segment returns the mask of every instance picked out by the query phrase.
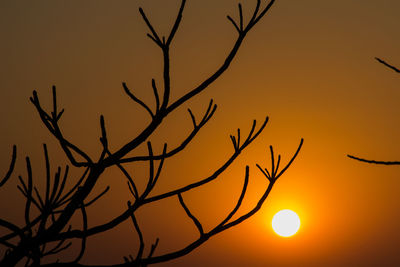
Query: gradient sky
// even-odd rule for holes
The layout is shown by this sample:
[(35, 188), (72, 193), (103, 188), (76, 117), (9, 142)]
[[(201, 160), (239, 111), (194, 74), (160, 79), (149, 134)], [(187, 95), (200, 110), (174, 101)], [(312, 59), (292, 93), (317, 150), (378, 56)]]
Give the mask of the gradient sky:
[[(202, 94), (180, 109), (168, 119), (151, 140), (160, 151), (165, 140), (172, 148), (190, 131), (191, 123), (185, 108), (191, 107), (196, 114), (201, 114), (212, 97), (218, 105), (217, 113), (186, 151), (169, 160), (156, 190), (162, 192), (204, 177), (218, 167), (232, 151), (229, 136), (239, 127), (247, 133), (253, 119), (261, 120), (268, 114), (271, 120), (263, 133), (219, 180), (201, 189), (185, 195), (188, 204), (207, 227), (211, 227), (232, 208), (240, 192), (246, 163), (251, 166), (250, 188), (242, 213), (254, 203), (266, 184), (254, 164), (268, 165), (268, 146), (272, 144), (285, 163), (295, 150), (301, 137), (305, 139), (304, 147), (294, 164), (278, 182), (262, 210), (248, 221), (213, 238), (191, 254), (160, 266), (348, 266), (400, 266), (400, 200), (400, 168), (369, 165), (349, 159), (346, 154), (382, 160), (400, 160), (399, 88), (400, 76), (375, 61), (373, 57), (380, 57), (400, 67), (399, 0), (302, 0), (278, 0), (270, 12), (249, 35), (229, 70)], [(32, 156), (35, 175), (39, 177), (43, 168), (42, 143), (48, 143), (54, 165), (65, 165), (66, 161), (55, 141), (45, 129), (29, 100), (32, 90), (36, 89), (43, 103), (50, 107), (51, 85), (57, 85), (60, 105), (66, 108), (62, 123), (64, 134), (94, 156), (100, 152), (98, 117), (105, 114), (112, 149), (118, 148), (141, 130), (148, 120), (147, 114), (124, 95), (121, 85), (123, 80), (148, 103), (152, 103), (151, 78), (161, 81), (161, 53), (146, 36), (147, 30), (139, 15), (138, 7), (142, 6), (158, 30), (166, 34), (179, 7), (178, 0), (108, 1), (104, 0), (34, 1), (1, 0), (0, 5), (0, 137), (0, 170), (7, 170), (12, 144), (18, 145), (18, 164), (14, 175), (25, 174), (23, 157)], [(227, 14), (236, 16), (236, 0), (189, 0), (178, 32), (171, 51), (173, 98), (178, 97), (198, 84), (218, 67), (233, 44), (236, 33), (226, 18)], [(139, 212), (148, 242), (160, 237), (159, 253), (180, 247), (197, 236), (196, 230), (180, 208), (176, 199), (171, 199)], [(131, 223), (127, 222), (114, 231), (90, 239), (84, 263), (117, 263), (124, 255), (133, 254), (137, 243)], [(97, 190), (111, 184), (111, 191), (89, 211), (89, 225), (95, 225), (105, 221), (124, 210), (129, 196), (125, 182), (115, 169), (104, 174)], [(286, 208), (296, 211), (302, 220), (301, 230), (293, 238), (283, 239), (273, 233), (270, 224), (273, 213)], [(6, 189), (2, 188), (0, 206), (1, 215), (17, 221), (23, 217), (23, 201), (15, 188), (15, 176)], [(133, 166), (134, 173), (145, 175), (145, 167)], [(243, 6), (248, 12), (256, 2), (245, 0)]]

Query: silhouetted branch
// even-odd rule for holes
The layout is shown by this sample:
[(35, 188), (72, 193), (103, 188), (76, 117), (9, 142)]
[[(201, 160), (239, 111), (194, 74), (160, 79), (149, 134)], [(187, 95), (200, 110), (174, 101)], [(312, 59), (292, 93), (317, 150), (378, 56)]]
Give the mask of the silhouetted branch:
[(20, 228), (14, 224), (5, 220), (1, 219), (0, 220), (0, 226), (1, 226), (10, 230), (14, 232), (19, 233), (20, 236), (23, 237), (23, 234)]
[(400, 161), (383, 161), (369, 160), (365, 159), (350, 155), (347, 155), (348, 157), (359, 161), (373, 164), (384, 165), (400, 165)]
[[(83, 202), (81, 205), (82, 220), (83, 228), (83, 232), (85, 232), (86, 231), (88, 226), (86, 208), (85, 210), (85, 205)], [(77, 257), (72, 263), (77, 263), (80, 261), (84, 254), (86, 247), (86, 236), (83, 236), (82, 239), (80, 252)], [(91, 204), (86, 204), (89, 205)]]
[(243, 31), (243, 13), (241, 4), (239, 2), (238, 6), (239, 12), (239, 21), (240, 21), (239, 25), (240, 31)]
[(234, 20), (231, 16), (227, 15), (228, 20), (231, 22), (239, 34), (241, 33), (241, 30), (238, 26)]
[(158, 35), (151, 24), (144, 12), (142, 8), (139, 8), (139, 11), (142, 17), (152, 34), (147, 34), (147, 36), (153, 40), (158, 46), (162, 47), (163, 44), (160, 39)]
[[(263, 131), (268, 121), (268, 117), (267, 116), (263, 123), (258, 130), (254, 134), (254, 129), (256, 124), (257, 123), (253, 122), (253, 126), (251, 131), (249, 135), (240, 147), (240, 149), (234, 152), (230, 158), (218, 169), (210, 176), (197, 182), (188, 185), (178, 189), (158, 195), (144, 199), (141, 203), (143, 205), (147, 204), (176, 195), (180, 193), (186, 192), (210, 182), (214, 180), (224, 171), (228, 168), (239, 155), (243, 149), (244, 149), (255, 140), (259, 134)], [(108, 222), (88, 229), (85, 233), (79, 230), (75, 230), (68, 233), (60, 233), (56, 239), (63, 238), (79, 238), (84, 235), (89, 236), (94, 235), (98, 233), (106, 231), (113, 228), (121, 223), (130, 217), (132, 213), (138, 207), (133, 204), (131, 208), (129, 208), (121, 214)]]
[[(206, 88), (220, 76), (229, 66), (236, 54), (240, 47), (247, 32), (251, 30), (258, 22), (267, 12), (272, 6), (275, 0), (271, 0), (259, 15), (255, 13), (252, 15), (256, 14), (253, 20), (250, 21), (243, 31), (239, 35), (232, 49), (226, 58), (223, 64), (207, 79), (198, 86), (177, 100), (173, 103), (167, 108), (167, 112), (169, 113), (193, 97), (201, 92)], [(259, 1), (261, 0), (256, 0)]]
[[(89, 168), (87, 168), (83, 173), (82, 175), (71, 189), (63, 196), (57, 201), (57, 206), (61, 206), (70, 201), (71, 199), (71, 197), (76, 191), (82, 183), (89, 171)], [(68, 172), (66, 171), (65, 176), (65, 178)]]
[[(241, 223), (249, 218), (255, 214), (260, 209), (267, 198), (273, 187), (276, 181), (276, 179), (271, 180), (265, 192), (259, 200), (255, 207), (245, 214), (239, 217), (239, 218), (228, 223), (225, 223), (227, 219), (223, 220), (224, 224), (220, 224), (209, 232), (205, 233), (196, 240), (188, 245), (184, 248), (170, 253), (151, 258), (143, 259), (144, 264), (152, 264), (166, 261), (180, 257), (186, 255), (201, 245), (205, 242), (211, 237), (217, 234)], [(235, 214), (237, 210), (240, 206), (245, 194), (249, 173), (249, 169), (247, 165), (246, 169), (246, 173), (245, 184), (243, 188), (242, 192), (237, 204), (232, 212), (228, 216), (228, 220)], [(298, 149), (292, 159), (287, 166), (291, 164), (298, 153), (299, 149)], [(299, 146), (301, 149), (302, 140)]]
[[(174, 110), (190, 99), (204, 90), (227, 70), (230, 64), (237, 53), (246, 35), (240, 33), (233, 47), (222, 64), (212, 75), (199, 85), (184, 95), (167, 107), (170, 87), (169, 66), (169, 52), (168, 47), (163, 47), (160, 39), (156, 39), (163, 51), (164, 65), (164, 97), (161, 109), (164, 110), (157, 119), (153, 119), (151, 123), (135, 138), (115, 152), (105, 163), (106, 166), (110, 166), (130, 152), (147, 139), (153, 132), (161, 122), (162, 119)], [(264, 16), (271, 7), (275, 1), (271, 0), (261, 13), (256, 16), (245, 28), (244, 32), (246, 33), (257, 24), (260, 19)], [(149, 22), (142, 9), (140, 9), (143, 18), (148, 26), (154, 34), (154, 30)]]
[(11, 176), (12, 172), (13, 172), (16, 160), (16, 147), (14, 144), (13, 149), (11, 162), (9, 168), (9, 169), (3, 179), (1, 179), (0, 183), (0, 187), (4, 185)]
[[(37, 216), (35, 219), (30, 222), (31, 223), (27, 225), (22, 228), (21, 227), (21, 232), (27, 234), (29, 236), (31, 235), (31, 231), (32, 227), (36, 225), (36, 224), (40, 222), (41, 218), (41, 216)], [(0, 240), (8, 240), (17, 236), (19, 234), (14, 232), (14, 233), (7, 234), (1, 237), (0, 236)]]
[[(216, 227), (211, 231), (207, 233), (203, 233), (199, 238), (184, 248), (174, 252), (154, 257), (149, 257), (141, 260), (139, 264), (152, 264), (167, 261), (176, 258), (181, 257), (189, 253), (198, 247), (205, 242), (211, 237), (238, 224), (248, 218), (255, 214), (261, 207), (268, 195), (272, 188), (273, 184), (271, 182), (266, 191), (255, 207), (249, 212), (237, 219), (228, 224), (220, 225)], [(244, 197), (245, 192), (247, 187), (249, 173), (249, 169), (250, 168), (246, 167), (246, 175), (244, 188), (241, 195), (235, 208), (232, 212), (235, 213), (240, 205)], [(127, 266), (131, 263), (127, 262), (124, 264), (117, 265), (120, 266)], [(228, 216), (230, 220), (231, 216), (231, 212)]]
[[(138, 235), (140, 244), (139, 247), (139, 249), (136, 256), (135, 261), (140, 261), (138, 260), (142, 259), (144, 248), (144, 242), (143, 235), (136, 219), (135, 215), (132, 213), (130, 217), (131, 217), (133, 223), (136, 231)], [(128, 202), (128, 208), (132, 208), (131, 204), (132, 203)]]
[(187, 215), (193, 222), (197, 228), (199, 232), (199, 233), (201, 237), (204, 233), (203, 227), (202, 226), (199, 220), (191, 213), (189, 209), (184, 202), (182, 195), (179, 192), (178, 196), (179, 202), (183, 208)]
[(140, 105), (144, 108), (145, 108), (148, 113), (149, 113), (152, 118), (155, 116), (149, 107), (142, 101), (135, 96), (133, 94), (129, 89), (124, 81), (122, 84), (125, 92), (132, 100)]
[[(257, 0), (256, 6), (252, 16), (250, 20), (250, 21), (254, 21), (256, 18), (259, 11), (259, 9), (261, 5), (261, 1), (259, 0)], [(270, 3), (268, 4), (271, 5), (274, 3), (272, 2)]]
[(87, 207), (92, 204), (98, 200), (108, 192), (110, 188), (110, 186), (107, 186), (106, 189), (99, 194), (91, 200), (84, 204), (83, 203), (84, 207)]
[(45, 201), (46, 205), (49, 201), (50, 195), (50, 166), (48, 154), (47, 148), (46, 144), (43, 144), (44, 153), (45, 159), (46, 177), (46, 186), (45, 197)]
[(264, 169), (264, 170), (259, 166), (261, 165), (257, 164), (256, 165), (259, 169), (269, 181), (270, 180), (272, 179), (270, 174), (267, 168)]
[[(53, 201), (55, 202), (53, 203), (58, 203), (62, 200), (60, 198), (65, 187), (66, 182), (68, 175), (69, 170), (69, 166), (67, 165), (65, 169), (63, 179), (59, 188), (58, 192)], [(60, 170), (60, 174), (61, 176), (61, 172)], [(86, 172), (88, 170), (87, 168)], [(84, 174), (83, 178), (85, 176)], [(84, 179), (82, 178), (81, 178), (82, 180)], [(71, 191), (73, 191), (72, 189)]]
[(275, 174), (275, 179), (278, 179), (290, 166), (298, 155), (298, 154), (300, 151), (302, 147), (304, 140), (303, 138), (302, 138), (298, 147), (295, 153), (292, 157), (290, 161), (288, 163), (279, 173), (279, 174), (276, 175), (276, 174), (278, 171), (278, 169), (276, 169)]
[[(139, 196), (139, 194), (136, 186), (131, 176), (128, 172), (120, 163), (116, 163), (115, 165), (119, 168), (125, 177), (126, 177), (128, 181), (127, 182), (129, 189), (131, 193), (134, 197), (136, 200)], [(109, 150), (105, 151), (111, 156), (112, 155), (110, 151)]]
[[(37, 266), (42, 264), (41, 260), (44, 256), (58, 253), (68, 248), (72, 243), (65, 244), (68, 239), (81, 238), (81, 249), (76, 259), (69, 263), (52, 263), (47, 266), (85, 266), (78, 263), (85, 253), (87, 237), (112, 229), (131, 217), (139, 239), (139, 247), (136, 257), (124, 257), (126, 263), (114, 266), (141, 266), (164, 261), (185, 255), (215, 235), (247, 219), (260, 209), (277, 178), (283, 174), (295, 159), (301, 148), (303, 140), (289, 163), (279, 172), (280, 155), (275, 165), (275, 157), (271, 146), (272, 171), (263, 170), (258, 166), (270, 181), (267, 189), (256, 205), (248, 212), (233, 221), (233, 216), (238, 212), (245, 196), (249, 180), (249, 169), (247, 165), (243, 188), (234, 208), (216, 227), (206, 233), (200, 222), (190, 211), (183, 199), (182, 194), (217, 179), (233, 162), (248, 145), (254, 141), (264, 129), (268, 121), (268, 116), (257, 131), (255, 119), (247, 136), (238, 129), (236, 136), (230, 136), (235, 150), (223, 164), (208, 177), (174, 190), (149, 197), (159, 178), (166, 158), (173, 156), (184, 149), (214, 114), (217, 106), (211, 100), (200, 122), (189, 108), (188, 111), (194, 128), (183, 142), (168, 152), (166, 143), (161, 154), (154, 153), (149, 139), (165, 118), (176, 109), (203, 91), (224, 73), (231, 64), (247, 34), (267, 12), (275, 1), (266, 1), (266, 6), (261, 9), (261, 0), (257, 0), (255, 9), (248, 22), (245, 22), (242, 5), (238, 4), (239, 19), (236, 23), (229, 15), (228, 18), (239, 33), (234, 45), (220, 66), (204, 81), (178, 98), (173, 103), (169, 103), (171, 91), (170, 58), (170, 47), (182, 20), (186, 0), (181, 0), (179, 11), (167, 37), (158, 34), (143, 10), (139, 8), (140, 13), (150, 32), (148, 36), (161, 48), (163, 57), (163, 89), (163, 96), (161, 100), (154, 78), (151, 83), (155, 100), (155, 110), (150, 109), (150, 107), (131, 92), (125, 83), (122, 84), (126, 94), (150, 114), (151, 120), (141, 133), (112, 153), (109, 149), (106, 129), (103, 115), (100, 116), (101, 142), (103, 149), (97, 162), (93, 162), (89, 155), (64, 138), (58, 123), (64, 111), (59, 112), (55, 86), (53, 86), (52, 112), (47, 112), (42, 108), (36, 90), (30, 98), (47, 130), (56, 138), (71, 164), (76, 167), (87, 167), (83, 174), (68, 192), (64, 193), (69, 168), (67, 166), (61, 180), (61, 167), (57, 168), (52, 182), (50, 162), (46, 145), (44, 145), (45, 167), (45, 189), (42, 196), (33, 182), (29, 157), (27, 161), (28, 179), (27, 185), (20, 177), (21, 184), (18, 188), (26, 198), (25, 209), (25, 227), (15, 228), (0, 220), (0, 225), (13, 232), (4, 236), (11, 239), (17, 232), (22, 241), (15, 247), (6, 239), (1, 239), (0, 243), (12, 248), (2, 261), (5, 266), (15, 266), (23, 257), (27, 258), (26, 265)], [(179, 202), (200, 233), (199, 238), (181, 250), (154, 257), (153, 255), (159, 240), (152, 245), (148, 257), (143, 257), (145, 244), (142, 232), (134, 212), (142, 206), (177, 195)], [(135, 200), (132, 205), (129, 201), (128, 206), (123, 213), (100, 225), (88, 228), (86, 207), (94, 203), (109, 190), (109, 186), (91, 200), (88, 199), (103, 172), (116, 165), (128, 180), (128, 187)], [(121, 164), (136, 161), (149, 161), (149, 176), (143, 194), (139, 193), (134, 180)], [(64, 230), (79, 209), (82, 214), (82, 230)], [(148, 155), (124, 158), (130, 153), (147, 141)], [(33, 220), (29, 217), (32, 204), (38, 208), (40, 215)], [(46, 244), (58, 241), (55, 247), (46, 252)], [(0, 182), (0, 187), (9, 178), (7, 174)], [(13, 170), (14, 156), (9, 169)], [(80, 163), (76, 157), (83, 158)], [(157, 168), (155, 161), (159, 161)]]
[[(57, 249), (61, 248), (61, 246), (65, 243), (66, 239), (63, 239), (58, 242), (57, 243), (53, 248), (45, 253), (44, 256), (56, 254), (60, 251)], [(65, 247), (64, 249), (66, 249)]]
[(59, 247), (56, 249), (51, 250), (51, 253), (47, 253), (47, 255), (57, 254), (69, 248), (72, 244), (72, 242), (68, 242), (67, 244), (61, 247)]
[(173, 196), (178, 194), (183, 193), (203, 185), (212, 181), (218, 177), (222, 172), (226, 170), (239, 155), (243, 149), (244, 149), (262, 132), (268, 121), (268, 116), (260, 128), (255, 134), (251, 136), (249, 135), (245, 142), (239, 146), (239, 149), (235, 150), (231, 157), (217, 170), (210, 176), (204, 179), (175, 190), (145, 199), (143, 203), (148, 203)]
[(38, 191), (37, 187), (35, 187), (33, 188), (36, 195), (38, 201), (37, 202), (39, 203), (40, 211), (43, 212), (45, 207), (45, 204), (41, 196), (40, 195), (39, 191)]
[(245, 176), (244, 183), (241, 194), (239, 198), (235, 207), (234, 208), (228, 215), (216, 228), (222, 227), (224, 225), (234, 216), (240, 207), (245, 196), (248, 184), (249, 178), (249, 166), (246, 166)]
[[(164, 163), (165, 157), (162, 157), (162, 158), (157, 169), (157, 171), (155, 175), (154, 174), (154, 160), (151, 142), (148, 142), (147, 145), (148, 145), (149, 157), (150, 158), (149, 163), (149, 177), (147, 185), (145, 190), (141, 196), (140, 199), (145, 199), (154, 187), (161, 173), (162, 168)], [(165, 145), (164, 143), (163, 154), (164, 155), (165, 155), (167, 147), (166, 143)]]
[[(42, 121), (48, 129), (56, 138), (59, 142), (66, 155), (72, 164), (77, 167), (88, 166), (92, 164), (92, 161), (89, 156), (76, 146), (74, 145), (64, 138), (58, 126), (58, 121), (62, 113), (56, 113), (57, 109), (55, 100), (56, 98), (56, 89), (53, 85), (53, 103), (54, 107), (53, 108), (52, 117), (47, 114), (41, 106), (39, 100), (38, 96), (36, 91), (33, 91), (33, 95), (30, 99), (36, 108), (39, 114)], [(72, 154), (71, 150), (83, 157), (87, 162), (77, 162)]]
[[(111, 186), (107, 186), (103, 191), (91, 200), (86, 203), (83, 204), (83, 205), (85, 208), (91, 205), (101, 198), (103, 196), (109, 191), (110, 187)], [(51, 213), (55, 214), (61, 213), (64, 211), (62, 210), (56, 210)], [(64, 204), (66, 203), (62, 203), (62, 205)]]
[(160, 102), (158, 92), (158, 90), (154, 79), (152, 79), (152, 84), (153, 92), (155, 97), (156, 103), (156, 111), (155, 113), (157, 114), (160, 108)]
[[(25, 219), (26, 225), (30, 225), (31, 221), (30, 220), (30, 212), (31, 202), (33, 201), (38, 209), (40, 210), (39, 205), (34, 199), (32, 193), (33, 185), (32, 170), (30, 162), (29, 157), (26, 157), (26, 161), (28, 177), (28, 184), (27, 188), (23, 182), (22, 178), (20, 178), (21, 183), (22, 183), (26, 190), (26, 195), (25, 214)], [(32, 231), (30, 227), (29, 230), (29, 235), (32, 235)]]
[[(351, 155), (347, 155), (349, 158), (357, 160), (363, 162), (371, 164), (384, 165), (400, 165), (400, 161), (386, 161), (370, 160), (358, 157)], [(377, 57), (374, 58), (380, 63), (389, 68), (393, 70), (397, 73), (400, 73), (400, 69), (399, 69), (383, 60)]]
[(0, 244), (1, 244), (7, 247), (12, 248), (16, 248), (16, 246), (4, 240), (0, 239)]
[[(193, 129), (189, 135), (179, 146), (172, 150), (163, 154), (157, 155), (153, 155), (152, 159), (157, 160), (159, 160), (171, 157), (173, 156), (184, 149), (196, 135), (205, 124), (211, 119), (215, 112), (217, 108), (217, 104), (213, 104), (213, 100), (210, 100), (209, 106), (208, 107), (199, 124), (196, 123), (196, 121), (195, 117), (190, 109), (188, 109), (188, 111), (191, 117), (194, 128)], [(140, 161), (146, 161), (150, 160), (150, 156), (135, 156), (137, 157), (124, 158), (118, 161), (121, 163), (124, 163)]]
[(103, 151), (102, 152), (99, 159), (99, 162), (103, 160), (107, 153), (108, 150), (109, 152), (108, 145), (108, 141), (106, 129), (105, 124), (104, 117), (102, 114), (100, 117), (100, 122), (101, 134), (100, 141), (103, 147)]
[(267, 189), (260, 199), (255, 207), (245, 214), (234, 220), (228, 223), (227, 223), (220, 227), (215, 229), (213, 233), (214, 234), (224, 231), (243, 222), (252, 216), (259, 210), (260, 210), (263, 204), (267, 198), (274, 185), (275, 181), (273, 181), (268, 185)]
[(276, 0), (271, 0), (263, 10), (259, 13), (258, 13), (260, 5), (261, 5), (261, 0), (257, 0), (257, 3), (256, 8), (253, 14), (253, 17), (246, 27), (245, 31), (248, 31), (261, 20), (270, 9), (274, 3), (275, 1)]
[(383, 60), (379, 58), (376, 57), (375, 59), (380, 63), (393, 70), (398, 73), (400, 73), (400, 70), (394, 66), (389, 64)]
[(159, 238), (157, 238), (154, 244), (152, 244), (150, 252), (148, 256), (148, 258), (151, 258), (154, 253), (154, 252), (157, 247), (159, 242)]
[(298, 147), (296, 151), (290, 160), (284, 168), (280, 171), (279, 170), (279, 166), (281, 158), (280, 154), (279, 156), (278, 154), (278, 159), (276, 167), (275, 166), (275, 158), (272, 145), (271, 147), (270, 145), (271, 161), (271, 172), (270, 170), (269, 172), (267, 168), (263, 169), (261, 167), (259, 164), (255, 164), (258, 168), (270, 182), (276, 181), (290, 166), (298, 155), (300, 151), (304, 141), (304, 139), (302, 138)]
[(166, 43), (164, 44), (167, 46), (169, 46), (171, 43), (173, 39), (181, 21), (183, 12), (185, 6), (186, 0), (182, 0), (181, 3), (179, 11), (177, 17), (169, 35)]
[(58, 193), (58, 188), (60, 180), (61, 170), (61, 169), (59, 166), (57, 169), (56, 175), (55, 173), (54, 181), (50, 197), (48, 201), (48, 203), (55, 203), (56, 194)]

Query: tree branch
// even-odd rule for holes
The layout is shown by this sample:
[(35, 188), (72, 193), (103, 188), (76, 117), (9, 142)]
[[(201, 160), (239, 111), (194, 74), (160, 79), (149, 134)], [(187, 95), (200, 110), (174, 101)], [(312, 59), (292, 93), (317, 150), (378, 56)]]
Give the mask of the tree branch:
[(167, 39), (167, 41), (165, 45), (168, 46), (170, 45), (174, 37), (177, 30), (182, 19), (182, 16), (186, 1), (187, 0), (182, 0), (181, 3), (181, 4), (177, 17), (169, 35)]
[(143, 19), (150, 30), (152, 34), (153, 35), (148, 34), (148, 35), (158, 46), (162, 47), (163, 44), (162, 43), (158, 35), (151, 24), (144, 12), (142, 8), (139, 8), (139, 11)]
[(365, 159), (350, 155), (347, 155), (349, 158), (354, 159), (359, 161), (373, 164), (384, 165), (400, 165), (400, 161), (383, 161), (369, 160)]
[(375, 59), (380, 63), (393, 70), (397, 73), (400, 73), (400, 70), (394, 66), (389, 64), (383, 60), (377, 57)]
[(191, 219), (197, 228), (199, 232), (199, 233), (201, 237), (204, 233), (203, 227), (202, 226), (199, 220), (191, 213), (189, 209), (184, 202), (182, 195), (179, 192), (178, 196), (179, 202), (183, 208), (188, 217)]
[[(64, 138), (58, 125), (58, 121), (62, 113), (61, 111), (58, 115), (55, 115), (57, 111), (56, 104), (54, 100), (56, 97), (56, 93), (55, 86), (53, 86), (53, 101), (54, 109), (51, 116), (48, 115), (41, 106), (39, 100), (38, 96), (36, 91), (33, 91), (33, 95), (30, 99), (33, 104), (36, 108), (42, 121), (48, 129), (59, 142), (64, 152), (70, 161), (74, 166), (79, 167), (88, 166), (92, 164), (92, 160), (90, 158), (87, 154)], [(77, 162), (72, 154), (71, 150), (78, 154), (86, 160), (86, 162)]]
[[(197, 126), (195, 118), (192, 112), (189, 109), (189, 112), (191, 116), (194, 127), (190, 134), (189, 135), (179, 146), (172, 150), (163, 154), (157, 155), (153, 155), (153, 160), (160, 160), (164, 158), (168, 158), (173, 156), (184, 149), (193, 139), (203, 126), (211, 119), (215, 112), (217, 108), (216, 104), (213, 105), (213, 100), (211, 100), (207, 109), (199, 124)], [(137, 157), (124, 158), (120, 160), (119, 159), (119, 163), (124, 163), (140, 161), (146, 161), (150, 160), (150, 156), (135, 156)]]
[(238, 150), (235, 150), (231, 157), (218, 169), (210, 176), (197, 182), (188, 185), (178, 189), (172, 191), (148, 198), (144, 200), (144, 204), (150, 203), (156, 201), (173, 196), (179, 194), (183, 193), (203, 185), (212, 181), (216, 179), (221, 173), (227, 169), (245, 148), (262, 132), (268, 120), (268, 116), (263, 124), (253, 137), (249, 135), (247, 139), (248, 141), (243, 143)]
[(2, 187), (7, 181), (10, 178), (15, 166), (16, 158), (16, 147), (14, 144), (13, 148), (12, 157), (10, 165), (8, 170), (6, 174), (3, 179), (1, 179), (0, 183), (0, 187)]
[(152, 118), (155, 116), (151, 110), (144, 102), (139, 99), (130, 91), (125, 82), (122, 83), (125, 92), (132, 100), (140, 105), (149, 113)]

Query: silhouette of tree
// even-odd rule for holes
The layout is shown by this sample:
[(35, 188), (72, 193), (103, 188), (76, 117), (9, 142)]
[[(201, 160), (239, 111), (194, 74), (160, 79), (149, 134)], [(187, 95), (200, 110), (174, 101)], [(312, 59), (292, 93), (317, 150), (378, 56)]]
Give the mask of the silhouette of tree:
[[(135, 102), (144, 108), (151, 118), (147, 126), (135, 137), (114, 152), (109, 149), (107, 132), (104, 116), (100, 115), (100, 122), (102, 151), (97, 160), (89, 156), (84, 150), (73, 144), (62, 132), (59, 123), (65, 109), (59, 109), (55, 85), (52, 89), (52, 111), (47, 111), (42, 107), (36, 90), (30, 99), (47, 129), (55, 137), (72, 166), (83, 170), (80, 178), (69, 190), (65, 190), (68, 179), (69, 166), (62, 170), (59, 166), (53, 177), (50, 172), (50, 162), (46, 145), (43, 146), (45, 159), (46, 181), (45, 191), (42, 195), (34, 184), (30, 159), (26, 158), (27, 178), (18, 177), (20, 184), (18, 188), (25, 198), (24, 227), (0, 219), (0, 226), (8, 230), (8, 233), (0, 237), (0, 244), (8, 248), (0, 262), (0, 266), (13, 266), (24, 260), (27, 266), (86, 266), (79, 263), (85, 252), (87, 238), (110, 230), (130, 219), (138, 235), (140, 245), (135, 255), (124, 256), (124, 262), (110, 266), (142, 266), (163, 262), (183, 256), (194, 250), (213, 236), (239, 224), (254, 215), (262, 206), (277, 180), (289, 167), (297, 156), (303, 144), (303, 138), (295, 153), (286, 165), (280, 169), (281, 156), (275, 157), (272, 145), (270, 149), (272, 167), (269, 169), (256, 165), (270, 182), (259, 200), (249, 211), (233, 220), (245, 196), (249, 178), (249, 167), (246, 165), (243, 188), (234, 208), (221, 222), (208, 231), (204, 229), (200, 221), (192, 213), (183, 198), (183, 194), (214, 180), (229, 167), (242, 151), (258, 137), (268, 123), (268, 116), (258, 128), (254, 119), (250, 132), (243, 138), (239, 128), (236, 135), (230, 135), (234, 150), (230, 157), (210, 176), (198, 181), (162, 194), (150, 194), (157, 182), (164, 165), (164, 161), (182, 151), (193, 139), (200, 130), (213, 116), (217, 107), (211, 100), (203, 116), (199, 120), (190, 109), (188, 111), (194, 128), (183, 142), (173, 149), (167, 149), (166, 143), (161, 153), (154, 152), (151, 142), (147, 141), (154, 131), (162, 124), (163, 120), (179, 107), (203, 91), (226, 71), (235, 56), (247, 34), (267, 13), (275, 1), (268, 0), (263, 8), (261, 0), (257, 0), (255, 8), (249, 20), (245, 23), (241, 4), (238, 5), (239, 17), (238, 22), (228, 16), (228, 20), (232, 23), (238, 34), (235, 43), (220, 67), (202, 83), (173, 102), (170, 102), (170, 59), (169, 50), (181, 22), (186, 0), (182, 0), (177, 16), (170, 32), (166, 37), (159, 35), (141, 7), (139, 11), (150, 32), (147, 36), (161, 49), (163, 56), (163, 90), (159, 89), (154, 78), (151, 82), (156, 106), (153, 110), (144, 102), (135, 96), (125, 83), (121, 83), (125, 93)], [(135, 213), (141, 207), (170, 197), (177, 197), (187, 216), (191, 219), (199, 234), (198, 238), (182, 248), (172, 252), (157, 255), (158, 238), (150, 247), (150, 251), (145, 252), (145, 241)], [(108, 192), (110, 186), (94, 197), (89, 198), (104, 171), (111, 167), (118, 167), (126, 179), (132, 198), (127, 203), (125, 211), (107, 222), (93, 227), (88, 227), (86, 209)], [(125, 168), (126, 164), (141, 161), (149, 164), (149, 173), (145, 189), (141, 192), (137, 186), (137, 182)], [(58, 261), (53, 263), (44, 263), (43, 259), (47, 256), (57, 254), (69, 248), (75, 239), (80, 239), (81, 247), (80, 252), (73, 261), (62, 263)], [(148, 155), (132, 157), (126, 156), (146, 142)], [(0, 186), (4, 185), (10, 177), (16, 160), (16, 148), (14, 147), (9, 171), (1, 181)], [(71, 228), (71, 217), (76, 214), (80, 214), (83, 226), (81, 230)]]
[[(349, 158), (357, 160), (363, 162), (371, 164), (386, 165), (400, 165), (400, 161), (385, 161), (371, 160), (351, 155), (347, 155)], [(375, 59), (380, 63), (396, 72), (396, 73), (400, 73), (400, 70), (396, 67), (377, 57)]]

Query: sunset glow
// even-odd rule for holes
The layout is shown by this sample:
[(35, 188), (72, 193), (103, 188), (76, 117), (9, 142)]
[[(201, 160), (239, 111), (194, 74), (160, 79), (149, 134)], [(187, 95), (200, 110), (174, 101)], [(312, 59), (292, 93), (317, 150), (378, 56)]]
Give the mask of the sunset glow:
[[(77, 259), (77, 266), (119, 266), (132, 264), (156, 267), (221, 266), (325, 267), (380, 266), (400, 266), (400, 122), (400, 32), (400, 0), (364, 1), (200, 0), (78, 1), (24, 1), (0, 0), (0, 136), (0, 266), (36, 265), (39, 260), (31, 254), (40, 254), (40, 264), (56, 267)], [(272, 1), (273, 5), (249, 32), (246, 28), (256, 10), (261, 11)], [(16, 265), (2, 263), (2, 258), (13, 250), (14, 258), (25, 257)], [(247, 137), (257, 133), (268, 116), (268, 122), (255, 139)], [(304, 143), (295, 160), (291, 160), (303, 138)], [(60, 224), (58, 218), (67, 206), (64, 218)], [(178, 15), (184, 1), (183, 13)], [(362, 162), (358, 158), (376, 162)]]

